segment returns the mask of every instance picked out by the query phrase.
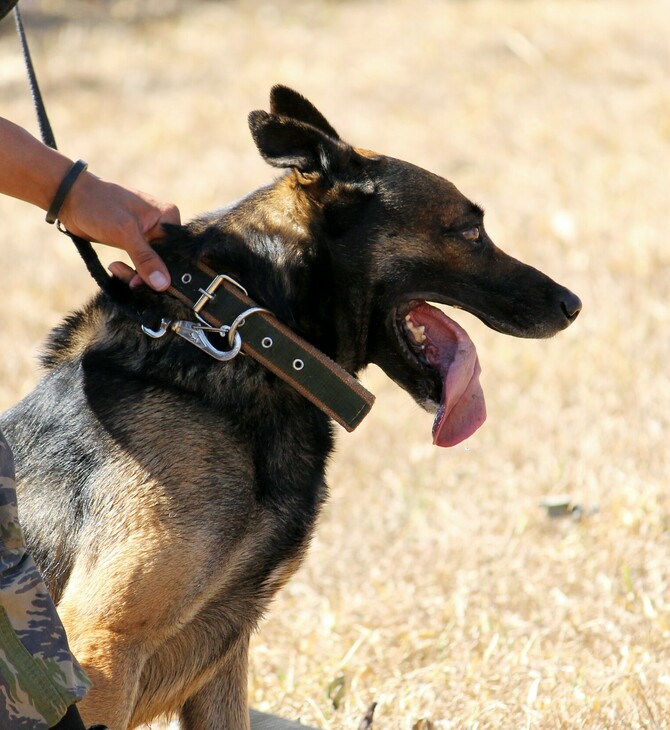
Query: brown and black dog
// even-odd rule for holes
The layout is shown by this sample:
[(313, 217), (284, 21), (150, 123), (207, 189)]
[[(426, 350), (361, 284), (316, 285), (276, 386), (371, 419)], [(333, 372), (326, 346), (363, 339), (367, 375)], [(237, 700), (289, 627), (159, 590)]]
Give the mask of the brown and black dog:
[[(1, 419), (1, 426), (16, 449), (20, 508), (29, 546), (56, 599), (74, 651), (95, 685), (81, 706), (83, 717), (122, 730), (168, 712), (179, 715), (184, 730), (247, 729), (247, 644), (271, 597), (300, 564), (326, 493), (324, 471), (333, 443), (329, 419), (305, 398), (249, 356), (221, 364), (173, 334), (150, 340), (123, 310), (101, 295), (54, 330), (44, 359), (49, 371), (33, 392)], [(468, 310), (497, 331), (520, 337), (548, 338), (569, 325), (580, 311), (580, 299), (542, 273), (502, 253), (485, 234), (482, 211), (444, 179), (405, 162), (349, 146), (307, 99), (284, 87), (273, 88), (270, 113), (254, 111), (249, 118), (252, 135), (264, 159), (287, 173), (234, 205), (168, 232), (163, 251), (176, 250), (242, 282), (253, 299), (355, 376), (373, 361), (424, 407), (437, 412), (432, 437), (440, 446), (458, 442), (478, 428), (485, 416), (475, 350), (466, 333), (427, 300)], [(180, 302), (146, 290), (135, 295), (170, 317), (186, 316)]]

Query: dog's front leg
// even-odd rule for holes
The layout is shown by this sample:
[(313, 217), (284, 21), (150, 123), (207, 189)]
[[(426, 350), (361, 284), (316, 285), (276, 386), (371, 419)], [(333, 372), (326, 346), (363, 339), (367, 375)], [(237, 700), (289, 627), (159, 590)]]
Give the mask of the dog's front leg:
[[(70, 645), (80, 663), (87, 673), (93, 685), (88, 694), (78, 705), (86, 725), (93, 723), (103, 723), (111, 730), (126, 730), (129, 724), (143, 661), (139, 648), (120, 640), (118, 636), (104, 628), (94, 627), (91, 622), (80, 631), (68, 628)], [(73, 619), (73, 614), (81, 619), (81, 613), (77, 614), (61, 604), (59, 610), (67, 626), (72, 627), (77, 626), (77, 622)]]
[(186, 701), (180, 713), (181, 730), (250, 730), (247, 694), (248, 655), (249, 636), (242, 636), (228, 651), (214, 677)]
[[(67, 632), (71, 649), (91, 680), (92, 688), (78, 706), (86, 724), (101, 723), (113, 730), (128, 730), (139, 696), (141, 675), (147, 660), (162, 637), (160, 633), (161, 626), (168, 624), (164, 610), (169, 604), (155, 600), (156, 593), (146, 572), (137, 578), (139, 571), (132, 571), (127, 567), (133, 564), (121, 559), (134, 550), (131, 543), (124, 553), (120, 547), (114, 560), (95, 564), (94, 569), (82, 559), (76, 563), (57, 609)], [(144, 593), (135, 589), (136, 584), (147, 586)], [(144, 558), (150, 565), (149, 552), (145, 550)]]

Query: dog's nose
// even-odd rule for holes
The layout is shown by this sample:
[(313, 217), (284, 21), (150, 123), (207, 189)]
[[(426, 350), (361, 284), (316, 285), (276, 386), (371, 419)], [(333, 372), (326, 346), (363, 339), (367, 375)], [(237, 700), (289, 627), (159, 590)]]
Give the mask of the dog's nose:
[(578, 296), (566, 289), (561, 299), (561, 307), (566, 317), (570, 322), (574, 321), (580, 312), (582, 307), (582, 303)]

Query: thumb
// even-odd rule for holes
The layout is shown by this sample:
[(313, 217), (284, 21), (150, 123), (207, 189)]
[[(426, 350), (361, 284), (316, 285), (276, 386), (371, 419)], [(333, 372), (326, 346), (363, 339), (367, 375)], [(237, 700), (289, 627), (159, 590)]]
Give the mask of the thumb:
[(170, 276), (166, 266), (160, 257), (138, 232), (138, 238), (136, 244), (132, 249), (127, 250), (138, 274), (143, 282), (156, 291), (163, 291), (169, 287), (170, 283)]

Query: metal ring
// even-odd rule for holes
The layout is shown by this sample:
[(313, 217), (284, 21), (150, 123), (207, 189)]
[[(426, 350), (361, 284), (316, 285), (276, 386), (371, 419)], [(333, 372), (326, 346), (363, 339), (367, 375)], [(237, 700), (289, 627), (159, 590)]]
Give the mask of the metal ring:
[(190, 273), (186, 273), (182, 275), (181, 279), (182, 283), (188, 285), (192, 280), (192, 276)]
[(273, 341), (271, 337), (264, 337), (262, 341), (261, 342), (262, 347), (266, 349), (268, 349), (274, 345)]
[(304, 367), (304, 361), (298, 358), (294, 360), (292, 365), (293, 365), (294, 370), (299, 371), (301, 371)]
[(228, 333), (228, 337), (229, 345), (232, 347), (238, 327), (243, 326), (246, 317), (252, 314), (260, 312), (271, 313), (265, 308), (257, 306), (256, 307), (252, 307), (244, 311), (236, 317), (230, 326), (230, 329)]

